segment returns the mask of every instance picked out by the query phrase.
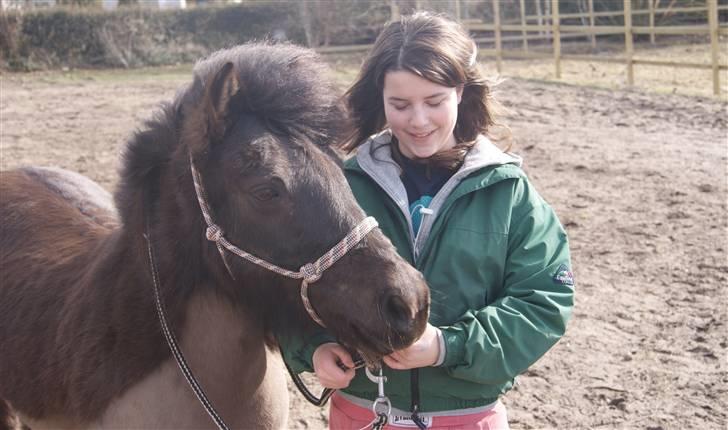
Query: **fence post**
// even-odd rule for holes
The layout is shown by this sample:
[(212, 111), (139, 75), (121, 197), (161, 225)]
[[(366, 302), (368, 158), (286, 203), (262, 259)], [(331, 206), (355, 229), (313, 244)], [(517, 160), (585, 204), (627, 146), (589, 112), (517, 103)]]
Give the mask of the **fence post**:
[(390, 22), (400, 21), (400, 12), (399, 7), (396, 0), (390, 0)]
[(633, 44), (632, 21), (632, 15), (631, 0), (623, 0), (624, 8), (624, 20), (625, 42), (625, 51), (627, 66), (627, 79), (629, 87), (634, 85), (633, 62)]
[(654, 8), (655, 10), (654, 0), (647, 0), (649, 12), (649, 18), (650, 38), (650, 42), (653, 46), (655, 43), (655, 31), (654, 33), (655, 25), (655, 13)]
[(492, 0), (493, 8), (495, 31), (495, 38), (496, 60), (496, 65), (498, 73), (500, 73), (502, 69), (502, 49), (501, 30), (500, 15), (499, 0)]
[(551, 0), (552, 18), (552, 33), (554, 48), (555, 74), (556, 79), (561, 79), (561, 53), (560, 32), (560, 28), (559, 5), (558, 0)]
[(713, 77), (713, 95), (720, 96), (720, 88), (719, 57), (719, 32), (718, 15), (717, 0), (708, 0), (708, 15), (710, 29), (711, 49), (711, 57)]
[[(589, 18), (590, 28), (593, 32), (594, 31), (595, 23), (594, 8), (594, 4), (593, 0), (588, 0), (588, 6)], [(593, 49), (596, 49), (596, 34), (592, 32), (591, 37), (591, 45)]]
[(460, 0), (455, 0), (455, 17), (458, 22), (461, 22), (462, 18), (461, 13), (461, 9)]
[(526, 17), (525, 4), (525, 0), (520, 0), (520, 14), (521, 22), (522, 30), (521, 28), (522, 36), (523, 40), (522, 41), (523, 50), (528, 53), (528, 44), (526, 26)]
[[(537, 25), (540, 26), (544, 25), (543, 15), (542, 10), (541, 4), (541, 0), (535, 0), (537, 17)], [(539, 29), (538, 33), (540, 36), (544, 35), (544, 31), (541, 29)]]

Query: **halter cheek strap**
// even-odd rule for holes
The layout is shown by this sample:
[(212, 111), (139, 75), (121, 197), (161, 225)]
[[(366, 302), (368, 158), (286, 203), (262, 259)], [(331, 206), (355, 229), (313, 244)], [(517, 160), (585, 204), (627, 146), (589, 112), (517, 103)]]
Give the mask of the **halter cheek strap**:
[(320, 279), (324, 271), (329, 268), (337, 261), (353, 248), (370, 232), (379, 225), (374, 217), (367, 217), (327, 252), (314, 262), (306, 264), (296, 272), (285, 269), (264, 260), (240, 249), (228, 241), (224, 236), (224, 232), (212, 219), (201, 178), (190, 156), (190, 165), (197, 198), (207, 227), (206, 232), (206, 239), (215, 243), (230, 276), (235, 279), (226, 257), (225, 250), (229, 251), (237, 256), (271, 271), (293, 279), (302, 279), (300, 293), (304, 307), (312, 319), (323, 327), (327, 327), (314, 309), (308, 296), (308, 286)]

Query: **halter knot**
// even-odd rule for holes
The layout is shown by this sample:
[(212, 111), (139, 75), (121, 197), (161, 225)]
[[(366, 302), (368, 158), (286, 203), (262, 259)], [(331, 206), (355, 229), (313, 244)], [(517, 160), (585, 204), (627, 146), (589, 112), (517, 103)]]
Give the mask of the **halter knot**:
[(312, 263), (308, 263), (300, 268), (299, 272), (303, 275), (303, 279), (309, 284), (316, 281), (321, 278), (321, 273)]
[(220, 227), (214, 224), (208, 226), (206, 230), (206, 238), (211, 241), (218, 242), (219, 242), (221, 238), (222, 238), (224, 233)]

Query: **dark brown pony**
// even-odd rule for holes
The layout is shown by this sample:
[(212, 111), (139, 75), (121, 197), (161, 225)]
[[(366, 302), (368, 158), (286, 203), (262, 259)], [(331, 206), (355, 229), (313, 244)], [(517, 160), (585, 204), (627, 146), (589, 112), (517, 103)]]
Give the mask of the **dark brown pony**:
[[(0, 427), (11, 425), (10, 409), (32, 428), (208, 428), (213, 425), (188, 387), (171, 356), (157, 319), (145, 233), (151, 236), (159, 268), (161, 295), (172, 327), (193, 371), (227, 424), (239, 428), (285, 428), (289, 401), (280, 359), (272, 350), (274, 334), (302, 335), (315, 327), (300, 301), (298, 280), (286, 278), (229, 254), (230, 274), (214, 244), (206, 239), (206, 226), (195, 193), (190, 167), (191, 159), (203, 179), (213, 218), (231, 244), (293, 272), (322, 255), (365, 218), (347, 186), (337, 157), (327, 145), (336, 139), (343, 119), (325, 68), (312, 52), (294, 46), (252, 44), (217, 52), (195, 66), (193, 83), (186, 87), (133, 137), (126, 148), (119, 186), (113, 198), (89, 179), (61, 169), (29, 168), (0, 173)], [(422, 332), (427, 318), (429, 295), (422, 277), (398, 257), (391, 243), (376, 228), (310, 287), (310, 301), (334, 337), (371, 359), (413, 342)]]

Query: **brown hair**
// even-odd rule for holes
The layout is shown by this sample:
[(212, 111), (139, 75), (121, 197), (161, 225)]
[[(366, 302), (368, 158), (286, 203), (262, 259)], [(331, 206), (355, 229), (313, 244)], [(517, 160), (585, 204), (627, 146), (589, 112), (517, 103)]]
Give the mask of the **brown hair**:
[(494, 115), (500, 108), (493, 98), (489, 81), (484, 77), (475, 60), (477, 48), (474, 42), (459, 24), (441, 16), (423, 12), (419, 12), (387, 25), (380, 34), (365, 61), (355, 82), (344, 95), (350, 116), (349, 132), (341, 147), (349, 153), (365, 142), (368, 137), (382, 130), (386, 124), (382, 95), (384, 79), (387, 72), (401, 70), (410, 72), (437, 84), (449, 87), (463, 86), (462, 99), (458, 106), (458, 117), (454, 130), (454, 135), (457, 143), (454, 148), (437, 153), (427, 160), (436, 164), (452, 168), (459, 166), (480, 133), (494, 138), (490, 132), (493, 125), (497, 125)]

